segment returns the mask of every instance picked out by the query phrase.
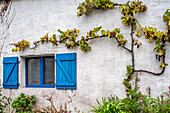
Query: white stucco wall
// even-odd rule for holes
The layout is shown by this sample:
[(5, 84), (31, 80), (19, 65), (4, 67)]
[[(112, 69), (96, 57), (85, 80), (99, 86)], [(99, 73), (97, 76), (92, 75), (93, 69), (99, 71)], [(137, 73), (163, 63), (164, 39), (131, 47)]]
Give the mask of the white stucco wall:
[[(83, 35), (85, 36), (87, 31), (95, 27), (102, 26), (106, 30), (112, 30), (115, 28), (120, 28), (124, 36), (129, 40), (130, 38), (130, 28), (123, 25), (120, 20), (121, 14), (118, 7), (107, 10), (95, 10), (88, 16), (77, 17), (77, 5), (83, 1), (77, 0), (14, 0), (13, 4), (13, 8), (16, 12), (16, 15), (10, 27), (9, 32), (10, 33), (4, 44), (5, 44), (2, 52), (1, 63), (1, 80), (3, 75), (2, 68), (2, 63), (3, 57), (14, 56), (19, 56), (20, 63), (19, 66), (19, 82), (20, 84), (19, 89), (2, 89), (2, 93), (7, 96), (11, 96), (13, 99), (21, 93), (23, 93), (36, 96), (38, 105), (44, 104), (46, 102), (42, 95), (51, 95), (53, 92), (56, 105), (63, 104), (69, 99), (68, 95), (77, 94), (73, 97), (73, 101), (68, 105), (68, 109), (73, 110), (75, 106), (82, 111), (87, 112), (91, 108), (88, 104), (96, 105), (96, 98), (100, 100), (102, 97), (106, 97), (110, 95), (117, 95), (121, 97), (125, 97), (124, 88), (122, 82), (126, 72), (126, 65), (131, 64), (131, 54), (120, 47), (117, 47), (117, 42), (113, 39), (105, 38), (89, 41), (89, 43), (92, 47), (91, 51), (84, 53), (78, 49), (66, 49), (62, 43), (57, 47), (50, 44), (39, 45), (35, 50), (26, 49), (26, 51), (14, 53), (11, 51), (14, 46), (8, 44), (15, 42), (15, 43), (24, 39), (28, 40), (31, 43), (37, 40), (48, 32), (50, 36), (54, 33), (60, 35), (57, 31), (59, 29), (64, 30), (76, 28), (80, 30), (79, 38)], [(77, 89), (72, 92), (71, 90), (58, 90), (54, 88), (25, 88), (25, 61), (24, 57), (28, 55), (36, 55), (64, 53), (71, 53), (76, 51), (77, 55)], [(148, 9), (145, 13), (138, 14), (135, 16), (141, 24), (143, 26), (150, 26), (158, 28), (158, 30), (163, 31), (166, 29), (166, 24), (162, 21), (162, 16), (166, 10), (170, 5), (170, 0), (143, 0), (143, 3), (147, 5)], [(159, 72), (159, 62), (155, 58), (155, 53), (153, 53), (154, 43), (150, 44), (143, 36), (139, 40), (144, 44), (138, 50), (135, 46), (135, 61), (136, 69), (144, 69)], [(151, 87), (152, 92), (152, 96), (156, 97), (161, 94), (161, 92), (167, 91), (170, 84), (170, 69), (168, 65), (164, 74), (160, 76), (154, 76), (149, 74), (143, 73), (139, 76), (141, 80), (140, 85), (141, 85), (141, 89), (144, 93), (147, 86)], [(170, 64), (170, 44), (167, 45), (166, 63)], [(125, 3), (125, 0), (114, 0), (118, 3)], [(130, 48), (130, 44), (126, 46)], [(1, 40), (0, 43), (2, 45)]]

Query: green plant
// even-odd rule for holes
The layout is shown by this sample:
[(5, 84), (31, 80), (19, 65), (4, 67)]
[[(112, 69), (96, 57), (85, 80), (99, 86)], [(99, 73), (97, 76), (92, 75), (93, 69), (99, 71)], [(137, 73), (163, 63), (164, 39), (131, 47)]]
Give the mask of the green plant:
[(117, 98), (119, 97), (113, 98), (113, 96), (110, 100), (110, 96), (107, 102), (106, 99), (107, 98), (102, 98), (102, 103), (100, 103), (97, 99), (98, 106), (96, 107), (92, 106), (91, 104), (91, 107), (93, 107), (93, 110), (89, 110), (98, 113), (120, 113), (118, 112), (125, 113), (169, 113), (170, 111), (170, 85), (169, 88), (169, 92), (165, 92), (160, 95), (160, 97), (154, 98), (152, 98), (150, 92), (150, 88), (146, 88), (147, 94), (145, 95), (140, 92), (140, 88), (138, 84), (138, 82), (141, 80), (138, 78), (138, 74), (136, 74), (135, 76), (134, 74), (135, 80), (135, 84), (133, 83), (130, 85), (135, 87), (132, 89), (126, 88), (127, 91), (129, 95), (128, 97), (121, 99)]
[(110, 101), (106, 101), (106, 100), (105, 96), (103, 99), (102, 97), (102, 103), (101, 103), (97, 100), (96, 100), (98, 104), (98, 106), (96, 107), (91, 105), (89, 105), (95, 109), (89, 111), (92, 111), (90, 112), (103, 113), (123, 113), (123, 112), (118, 105), (119, 103), (119, 99), (116, 97), (112, 97), (107, 99)]
[(29, 46), (29, 42), (27, 40), (23, 40), (13, 45), (16, 47), (12, 49), (12, 52), (22, 51), (23, 50)]
[(122, 111), (130, 113), (135, 113), (139, 112), (146, 113), (169, 113), (170, 111), (170, 95), (169, 97), (170, 93), (170, 88), (169, 86), (169, 91), (168, 93), (166, 92), (162, 94), (161, 95), (161, 96), (156, 98), (152, 98), (150, 92), (150, 88), (146, 88), (147, 94), (147, 95), (142, 94), (139, 90), (140, 88), (138, 84), (138, 83), (140, 80), (138, 77), (138, 73), (137, 73), (134, 75), (135, 79), (135, 84), (131, 84), (135, 86), (134, 87), (133, 89), (127, 89), (127, 91), (129, 95), (129, 97), (122, 99), (120, 103), (119, 102), (119, 106), (122, 110)]
[(134, 88), (133, 89), (131, 88), (127, 88), (125, 84), (125, 88), (126, 88), (125, 92), (129, 94), (128, 95), (126, 98), (121, 99), (121, 103), (120, 101), (119, 106), (124, 112), (131, 113), (136, 113), (140, 111), (140, 107), (141, 107), (139, 103), (139, 101), (142, 96), (141, 92), (139, 90), (140, 86), (139, 88), (138, 83), (140, 80), (138, 77), (138, 73), (137, 73), (134, 75), (135, 79), (135, 85), (133, 82), (133, 84), (129, 83), (132, 88), (133, 86), (134, 85)]
[(1, 113), (5, 113), (6, 109), (7, 106), (11, 104), (9, 103), (13, 100), (9, 97), (8, 99), (6, 96), (2, 96), (1, 92), (1, 88), (0, 91), (0, 111)]
[(78, 18), (79, 17), (83, 15), (83, 14), (87, 14), (86, 15), (94, 9), (108, 9), (112, 8), (116, 5), (118, 4), (113, 4), (115, 3), (109, 0), (85, 0), (84, 2), (79, 5), (77, 9), (80, 11), (78, 12), (77, 13)]
[(127, 66), (127, 70), (126, 77), (128, 77), (124, 79), (122, 83), (123, 83), (123, 84), (127, 89), (125, 91), (128, 98), (129, 96), (129, 90), (131, 90), (131, 84), (128, 82), (131, 80), (133, 73), (133, 69), (131, 65), (129, 65)]
[[(13, 100), (9, 97), (9, 98), (5, 96), (2, 96), (1, 90), (2, 91), (0, 87), (0, 113), (5, 113), (6, 109), (7, 106), (11, 104), (9, 103)], [(0, 82), (1, 84), (1, 79)]]
[(25, 93), (21, 93), (16, 99), (15, 97), (15, 101), (14, 99), (11, 105), (12, 109), (12, 111), (14, 111), (22, 113), (24, 110), (24, 112), (28, 112), (32, 111), (33, 105), (35, 105), (36, 101), (34, 95), (31, 96), (27, 95), (23, 94)]

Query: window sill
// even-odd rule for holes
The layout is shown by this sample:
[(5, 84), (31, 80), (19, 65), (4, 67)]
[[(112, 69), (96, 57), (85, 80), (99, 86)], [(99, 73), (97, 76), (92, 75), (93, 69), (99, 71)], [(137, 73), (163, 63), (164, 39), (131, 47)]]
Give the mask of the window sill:
[(26, 88), (31, 88), (29, 87), (34, 88), (55, 88), (55, 85), (26, 85)]

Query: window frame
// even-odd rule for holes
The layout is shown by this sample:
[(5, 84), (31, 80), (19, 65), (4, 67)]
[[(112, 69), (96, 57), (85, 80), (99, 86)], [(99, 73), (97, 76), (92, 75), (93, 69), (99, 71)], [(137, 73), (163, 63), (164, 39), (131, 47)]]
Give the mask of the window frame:
[[(48, 85), (44, 84), (44, 67), (45, 63), (44, 65), (44, 59), (47, 58), (54, 58), (54, 82), (55, 80), (55, 57), (53, 56), (44, 56), (40, 57), (31, 57), (25, 58), (25, 78), (26, 76), (25, 81), (25, 86), (29, 88), (29, 87), (36, 88), (55, 88), (55, 81), (53, 85), (48, 84), (50, 85)], [(28, 82), (28, 78), (27, 80), (28, 74), (28, 59), (40, 59), (40, 85), (31, 85), (27, 84)]]

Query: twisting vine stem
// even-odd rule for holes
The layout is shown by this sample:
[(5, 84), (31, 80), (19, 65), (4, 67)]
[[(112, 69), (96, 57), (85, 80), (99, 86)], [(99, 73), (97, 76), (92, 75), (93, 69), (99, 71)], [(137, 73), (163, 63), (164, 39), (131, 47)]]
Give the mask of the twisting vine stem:
[[(165, 70), (165, 67), (163, 67), (161, 72), (157, 73), (145, 70), (139, 69), (141, 70), (135, 70), (134, 68), (134, 72), (143, 72), (151, 74), (157, 76), (159, 76), (163, 74)], [(165, 54), (166, 54), (165, 52), (163, 58), (162, 62), (165, 64)], [(162, 42), (163, 46), (165, 46), (165, 42)]]
[[(123, 45), (121, 47), (130, 52), (132, 51)], [(120, 44), (121, 44), (117, 37), (115, 37), (116, 41)]]
[[(132, 73), (137, 72), (143, 72), (157, 76), (162, 75), (164, 73), (165, 69), (165, 67), (163, 67), (161, 72), (157, 73), (145, 70), (139, 69), (141, 70), (136, 70), (135, 67), (135, 63), (134, 50), (134, 42), (133, 33), (134, 35), (133, 29), (133, 25), (131, 22), (131, 34), (130, 32), (131, 38), (131, 42), (132, 40), (131, 45), (131, 50), (128, 52), (131, 52), (132, 60), (132, 71), (133, 69)], [(164, 52), (163, 60), (162, 60), (165, 65), (165, 54)], [(162, 45), (165, 46), (165, 42), (162, 42)]]
[[(132, 51), (123, 45), (121, 47), (126, 50), (130, 52)], [(116, 36), (114, 37), (118, 43), (118, 44), (122, 44), (121, 43)], [(96, 38), (97, 37), (93, 38), (88, 38), (88, 40), (92, 40)], [(107, 36), (100, 36), (97, 38), (102, 38)]]
[(133, 24), (131, 22), (131, 34), (130, 32), (131, 38), (131, 42), (132, 40), (131, 44), (131, 48), (132, 62), (132, 67), (134, 72), (135, 68), (134, 57), (134, 44), (133, 31)]

